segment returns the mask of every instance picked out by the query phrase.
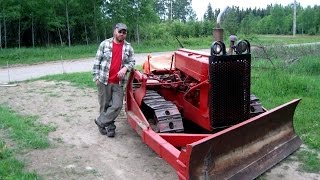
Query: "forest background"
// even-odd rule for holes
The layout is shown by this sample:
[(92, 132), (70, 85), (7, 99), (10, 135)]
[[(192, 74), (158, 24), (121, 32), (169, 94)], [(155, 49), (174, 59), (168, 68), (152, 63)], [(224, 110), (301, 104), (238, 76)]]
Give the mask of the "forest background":
[[(183, 39), (188, 38), (198, 38), (212, 36), (212, 30), (215, 26), (217, 16), (221, 10), (215, 8), (213, 4), (208, 4), (207, 9), (199, 21), (191, 5), (191, 0), (112, 0), (114, 1), (95, 0), (0, 0), (0, 48), (40, 47), (63, 46), (81, 45), (98, 44), (104, 39), (112, 36), (112, 29), (116, 22), (122, 22), (128, 24), (128, 41), (138, 44), (144, 43), (149, 44), (155, 42), (164, 44), (168, 41), (178, 37)], [(277, 4), (271, 4), (264, 8), (253, 8), (241, 9), (237, 6), (233, 6), (228, 9), (223, 17), (222, 25), (229, 34), (241, 34), (245, 35), (264, 34), (289, 35), (293, 33), (293, 4), (289, 4), (285, 6)], [(320, 5), (302, 7), (298, 2), (297, 7), (297, 34), (320, 35)]]

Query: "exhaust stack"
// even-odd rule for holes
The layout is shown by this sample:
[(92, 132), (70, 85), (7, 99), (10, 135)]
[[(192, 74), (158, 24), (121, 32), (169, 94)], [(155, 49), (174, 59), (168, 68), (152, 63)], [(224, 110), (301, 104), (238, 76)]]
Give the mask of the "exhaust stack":
[(227, 5), (219, 14), (217, 18), (217, 27), (213, 29), (213, 33), (214, 41), (219, 41), (223, 42), (223, 35), (224, 31), (222, 27), (221, 29), (221, 18), (222, 16), (229, 7)]

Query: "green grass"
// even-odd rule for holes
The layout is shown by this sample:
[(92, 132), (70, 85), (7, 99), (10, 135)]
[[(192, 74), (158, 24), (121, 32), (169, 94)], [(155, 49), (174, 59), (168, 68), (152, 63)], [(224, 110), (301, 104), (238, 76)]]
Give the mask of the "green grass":
[[(34, 81), (38, 80), (55, 81), (65, 81), (70, 82), (74, 85), (81, 88), (95, 88), (96, 86), (92, 79), (93, 78), (91, 72), (83, 72), (79, 73), (67, 73), (54, 75), (50, 75), (35, 79), (31, 80)], [(142, 66), (140, 65), (137, 65), (136, 64), (135, 69), (139, 70), (142, 70)]]
[[(58, 46), (54, 47), (32, 48), (18, 48), (4, 49), (0, 50), (0, 67), (6, 67), (8, 62), (9, 66), (19, 64), (33, 64), (46, 62), (50, 61), (54, 61), (76, 59), (83, 58), (94, 57), (98, 47), (98, 44), (91, 44), (87, 46), (85, 45), (78, 45), (70, 47), (70, 48), (66, 46), (62, 47)], [(262, 45), (291, 44), (313, 42), (320, 42), (320, 36), (305, 36), (297, 35), (296, 37), (288, 36), (262, 35), (238, 35), (238, 39), (249, 39), (252, 45)], [(148, 41), (138, 44), (134, 42), (132, 43), (135, 53), (146, 53), (166, 51), (172, 51), (180, 48), (179, 44), (175, 38), (171, 37), (166, 39), (157, 39), (150, 41)], [(212, 35), (207, 37), (191, 38), (179, 38), (184, 47), (190, 49), (204, 49), (209, 48), (213, 40)], [(225, 41), (228, 45), (228, 37), (229, 36), (225, 35)]]
[(67, 73), (54, 75), (50, 75), (42, 77), (37, 79), (33, 79), (33, 81), (40, 79), (50, 81), (66, 81), (70, 82), (75, 85), (81, 88), (92, 88), (96, 87), (95, 84), (92, 79), (93, 78), (91, 72), (86, 72), (82, 73)]
[(314, 149), (320, 150), (320, 132), (319, 134), (320, 125), (319, 121), (320, 117), (320, 106), (318, 105), (320, 102), (320, 86), (319, 82), (320, 76), (320, 66), (319, 64), (320, 58), (316, 56), (314, 57), (305, 57), (298, 62), (287, 67), (285, 66), (281, 66), (281, 62), (277, 62), (275, 68), (269, 63), (260, 64), (262, 62), (253, 62), (252, 76), (254, 77), (252, 80), (252, 92), (259, 96), (264, 105), (268, 108), (272, 108), (295, 98), (302, 98), (301, 102), (298, 106), (295, 115), (295, 124), (297, 132), (308, 146)]
[(274, 67), (269, 62), (258, 60), (253, 62), (252, 76), (254, 77), (252, 80), (252, 91), (258, 96), (265, 107), (272, 108), (296, 98), (302, 98), (302, 100), (297, 107), (294, 118), (294, 124), (296, 132), (302, 139), (303, 143), (318, 153), (307, 153), (303, 152), (298, 154), (299, 161), (303, 162), (302, 169), (308, 172), (320, 172), (320, 159), (318, 155), (320, 154), (320, 121), (319, 123), (320, 115), (320, 86), (319, 82), (320, 78), (320, 57), (316, 56), (310, 57), (301, 58), (301, 60), (291, 65), (284, 65), (284, 62), (278, 59), (274, 61), (275, 65)]
[(297, 153), (298, 159), (304, 162), (304, 163), (300, 165), (300, 168), (304, 171), (312, 173), (320, 173), (320, 162), (319, 153), (309, 151), (305, 150), (302, 150)]
[(9, 136), (16, 142), (20, 148), (24, 148), (41, 149), (49, 147), (49, 141), (47, 137), (48, 133), (54, 130), (54, 127), (41, 124), (38, 122), (36, 117), (28, 116), (23, 116), (16, 113), (10, 109), (4, 106), (0, 106), (0, 129), (8, 129)]
[(35, 149), (41, 149), (46, 148), (50, 145), (47, 136), (49, 132), (54, 130), (54, 128), (50, 126), (46, 126), (41, 124), (37, 122), (37, 117), (23, 116), (16, 113), (7, 107), (0, 106), (0, 130), (6, 134), (8, 134), (8, 138), (12, 139), (15, 145), (14, 149), (8, 149), (8, 148), (3, 140), (0, 140), (0, 179), (9, 180), (21, 179), (28, 180), (40, 179), (35, 173), (26, 172), (24, 169), (24, 162), (19, 161), (15, 158), (15, 154), (26, 150)]
[[(70, 47), (61, 47), (35, 48), (22, 48), (2, 49), (0, 55), (0, 67), (4, 67), (8, 65), (23, 64), (33, 64), (61, 60), (66, 60), (83, 58), (94, 57), (98, 47), (98, 44), (92, 44), (87, 46), (83, 45), (78, 45)], [(135, 53), (145, 53), (166, 51), (170, 51), (175, 50), (180, 47), (176, 39), (172, 38), (173, 39), (162, 40), (158, 39), (151, 42), (147, 42), (139, 44), (133, 42), (132, 45), (134, 48)], [(205, 38), (189, 38), (181, 39), (182, 45), (183, 43), (185, 47), (198, 49), (210, 47), (210, 42), (212, 38), (207, 37)]]
[(44, 62), (60, 60), (73, 59), (85, 58), (94, 56), (98, 46), (96, 45), (91, 45), (87, 46), (83, 45), (79, 45), (75, 46), (70, 47), (72, 48), (64, 47), (51, 47), (45, 48), (47, 47), (39, 48), (22, 48), (2, 49), (0, 55), (0, 66), (7, 66), (7, 62), (9, 65), (18, 64), (34, 64)]
[[(172, 37), (173, 38), (165, 39), (156, 39), (152, 41), (146, 42), (144, 42), (140, 44), (132, 43), (134, 49), (136, 53), (143, 53), (160, 52), (178, 50), (176, 49), (181, 48), (176, 38)], [(184, 48), (193, 49), (205, 49), (209, 48), (212, 42), (212, 38), (211, 36), (209, 37), (189, 38), (178, 38)]]
[(252, 41), (255, 44), (274, 45), (296, 44), (304, 43), (319, 42), (320, 42), (320, 36), (299, 35), (297, 35), (295, 37), (288, 35), (250, 35), (252, 36), (248, 36), (248, 39)]
[(28, 180), (32, 180), (39, 179), (39, 177), (34, 173), (26, 172), (24, 169), (24, 163), (14, 158), (14, 153), (6, 147), (5, 143), (4, 142), (0, 140), (0, 179), (3, 180), (14, 180), (19, 179)]

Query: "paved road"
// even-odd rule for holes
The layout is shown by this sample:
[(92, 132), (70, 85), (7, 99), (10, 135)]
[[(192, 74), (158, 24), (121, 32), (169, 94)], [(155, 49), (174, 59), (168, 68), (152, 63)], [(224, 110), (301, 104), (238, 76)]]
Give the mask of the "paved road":
[[(87, 72), (92, 70), (93, 60), (94, 62), (94, 57), (90, 58), (65, 61), (61, 61), (39, 64), (33, 65), (19, 66), (15, 66), (7, 68), (0, 68), (0, 83), (7, 83), (15, 81), (21, 81), (41, 77), (47, 75), (59, 74), (63, 73), (82, 72)], [(140, 53), (135, 55), (136, 65), (142, 65), (145, 60), (150, 53)], [(155, 56), (174, 52), (157, 52), (150, 55)], [(209, 49), (197, 50), (200, 51), (209, 53)]]

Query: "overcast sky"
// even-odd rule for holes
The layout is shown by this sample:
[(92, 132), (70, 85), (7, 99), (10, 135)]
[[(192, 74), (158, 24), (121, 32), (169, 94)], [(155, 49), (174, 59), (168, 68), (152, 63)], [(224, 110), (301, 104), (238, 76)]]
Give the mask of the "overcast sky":
[[(255, 7), (260, 8), (258, 7), (263, 8), (267, 7), (267, 5), (272, 4), (280, 4), (285, 6), (289, 4), (294, 2), (294, 0), (236, 0), (238, 1), (232, 0), (192, 0), (192, 6), (197, 15), (199, 20), (201, 20), (207, 8), (209, 2), (210, 2), (213, 9), (213, 10), (218, 8), (223, 9), (226, 5), (230, 6), (235, 5), (233, 6), (238, 6), (241, 8), (245, 8), (250, 7), (254, 8)], [(303, 7), (307, 7), (309, 5), (313, 6), (314, 4), (320, 5), (320, 0), (297, 0), (297, 2), (301, 4)]]

